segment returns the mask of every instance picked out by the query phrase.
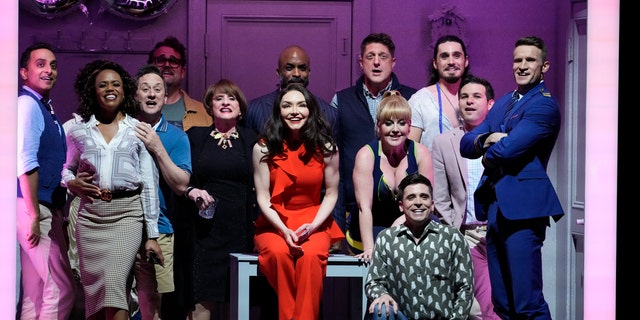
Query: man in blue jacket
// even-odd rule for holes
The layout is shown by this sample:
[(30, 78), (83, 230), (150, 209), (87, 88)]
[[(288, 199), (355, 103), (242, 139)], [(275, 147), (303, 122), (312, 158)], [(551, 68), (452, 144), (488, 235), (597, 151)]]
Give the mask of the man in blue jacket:
[(393, 71), (396, 62), (395, 51), (395, 45), (390, 35), (383, 33), (371, 33), (362, 40), (359, 62), (364, 74), (356, 81), (356, 85), (337, 92), (330, 103), (337, 108), (338, 112), (336, 139), (340, 155), (340, 193), (337, 207), (339, 206), (348, 213), (358, 214), (358, 209), (356, 204), (352, 177), (356, 154), (361, 147), (377, 137), (375, 130), (376, 111), (384, 93), (390, 90), (398, 90), (407, 101), (417, 90), (401, 84)]
[(513, 53), (513, 73), (518, 88), (499, 99), (481, 124), (463, 136), (460, 147), (461, 155), (467, 158), (482, 158), (484, 171), (474, 195), (477, 220), (488, 220), (487, 251), (493, 301), (497, 313), (504, 319), (551, 319), (549, 308), (543, 296), (542, 261), (541, 251), (547, 228), (550, 224), (550, 216), (557, 222), (564, 214), (555, 190), (546, 172), (547, 165), (560, 129), (561, 115), (557, 101), (547, 90), (543, 78), (549, 67), (546, 47), (542, 39), (533, 36), (517, 39)]

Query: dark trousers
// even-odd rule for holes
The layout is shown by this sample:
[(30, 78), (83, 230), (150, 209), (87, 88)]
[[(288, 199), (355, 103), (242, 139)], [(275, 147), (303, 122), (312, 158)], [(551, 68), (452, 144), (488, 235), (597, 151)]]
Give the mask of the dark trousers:
[(505, 218), (498, 209), (489, 211), (489, 225), (486, 239), (489, 271), (490, 275), (493, 302), (497, 313), (503, 319), (551, 319), (549, 307), (543, 296), (542, 257), (541, 251), (545, 237), (546, 229), (549, 225), (549, 217), (518, 220), (510, 220)]

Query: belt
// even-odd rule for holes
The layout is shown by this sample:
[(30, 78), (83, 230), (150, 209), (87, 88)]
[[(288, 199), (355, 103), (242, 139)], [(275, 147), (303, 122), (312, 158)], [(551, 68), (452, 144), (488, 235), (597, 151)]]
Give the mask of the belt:
[(474, 230), (477, 232), (483, 231), (487, 231), (487, 225), (485, 224), (469, 224), (467, 225), (461, 225), (459, 230), (463, 232), (469, 230)]
[(140, 194), (141, 192), (141, 188), (139, 188), (135, 190), (121, 190), (113, 191), (106, 189), (104, 189), (100, 190), (100, 196), (98, 196), (92, 195), (93, 198), (100, 199), (104, 201), (109, 202), (113, 199), (115, 199), (129, 197)]

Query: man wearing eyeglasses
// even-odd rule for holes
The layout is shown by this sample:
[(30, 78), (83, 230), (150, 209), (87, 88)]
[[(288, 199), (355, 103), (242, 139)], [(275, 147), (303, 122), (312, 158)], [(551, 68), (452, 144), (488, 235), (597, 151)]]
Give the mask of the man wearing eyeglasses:
[(155, 65), (160, 68), (163, 77), (168, 87), (167, 100), (163, 110), (163, 114), (168, 122), (186, 131), (193, 126), (200, 127), (207, 127), (212, 125), (213, 121), (212, 117), (205, 111), (203, 103), (192, 98), (181, 88), (182, 82), (186, 75), (186, 50), (184, 45), (174, 36), (168, 36), (164, 40), (157, 43), (154, 48), (149, 54), (147, 63)]
[[(162, 114), (166, 121), (186, 131), (192, 127), (210, 127), (213, 123), (213, 119), (206, 111), (202, 102), (191, 98), (181, 87), (182, 81), (186, 75), (186, 48), (175, 36), (169, 36), (157, 43), (154, 48), (149, 54), (148, 63), (155, 65), (160, 69), (167, 87), (166, 94), (166, 100), (162, 109)], [(173, 267), (175, 287), (173, 292), (166, 292), (162, 293), (161, 311), (162, 319), (173, 319), (184, 318), (183, 301), (180, 293), (181, 289), (180, 283), (186, 280), (180, 278), (184, 267), (180, 265), (180, 252), (174, 250), (174, 262)], [(180, 241), (184, 241), (184, 231), (169, 212), (167, 216), (174, 230), (174, 248), (180, 248)]]

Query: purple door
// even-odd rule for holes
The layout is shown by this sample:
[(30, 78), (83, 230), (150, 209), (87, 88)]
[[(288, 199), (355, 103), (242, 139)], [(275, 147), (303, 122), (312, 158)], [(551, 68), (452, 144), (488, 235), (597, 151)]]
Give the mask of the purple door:
[(222, 78), (228, 78), (239, 85), (249, 100), (276, 89), (278, 82), (276, 72), (278, 55), (284, 47), (295, 44), (304, 47), (311, 59), (311, 69), (309, 89), (318, 96), (329, 101), (337, 90), (350, 86), (352, 61), (351, 44), (351, 2), (311, 1), (215, 1), (207, 1), (206, 35), (205, 39), (206, 65), (205, 84), (202, 89)]

